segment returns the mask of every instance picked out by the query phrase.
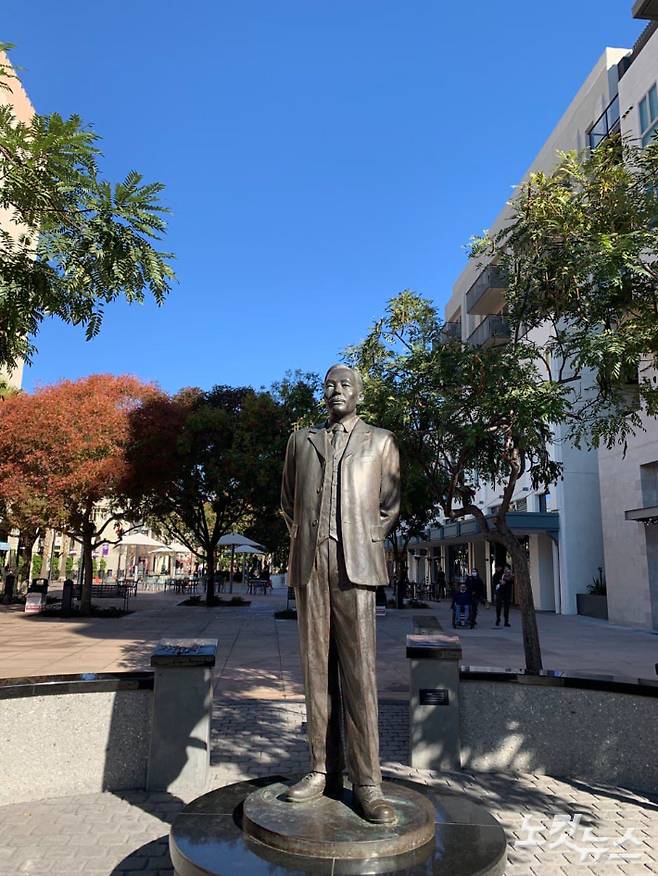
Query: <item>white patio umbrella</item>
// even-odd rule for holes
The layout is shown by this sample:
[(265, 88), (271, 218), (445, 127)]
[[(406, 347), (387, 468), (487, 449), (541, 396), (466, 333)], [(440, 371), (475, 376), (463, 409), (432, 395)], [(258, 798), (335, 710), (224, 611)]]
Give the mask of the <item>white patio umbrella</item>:
[(236, 550), (236, 546), (247, 546), (262, 549), (262, 545), (249, 538), (244, 535), (237, 533), (228, 533), (219, 539), (218, 545), (225, 546), (231, 546), (231, 558), (229, 592), (232, 593), (233, 583), (233, 577), (234, 557)]
[(244, 545), (253, 547), (262, 548), (263, 546), (244, 535), (237, 533), (228, 533), (220, 538), (218, 544), (222, 546), (233, 546)]
[(121, 548), (126, 546), (126, 558), (129, 547), (136, 547), (159, 548), (167, 547), (163, 543), (143, 533), (135, 532), (122, 537), (117, 544), (119, 551), (117, 574), (117, 582), (120, 568)]
[(243, 582), (245, 577), (246, 561), (246, 555), (260, 555), (262, 556), (266, 554), (265, 550), (254, 547), (247, 545), (243, 546), (237, 546), (235, 549), (235, 553), (243, 554), (244, 557), (242, 565)]
[(131, 533), (122, 537), (118, 543), (119, 546), (138, 546), (159, 548), (166, 547), (163, 543), (143, 533)]
[(172, 544), (157, 548), (149, 553), (156, 554), (166, 554), (187, 553), (191, 553), (190, 549), (183, 545), (179, 543), (172, 543)]
[[(170, 557), (168, 558), (174, 557), (178, 554), (191, 554), (191, 550), (184, 545), (183, 544), (174, 542), (174, 543), (150, 551), (151, 555), (155, 556)], [(171, 573), (171, 559), (168, 562), (169, 573)], [(176, 571), (174, 567), (174, 573)]]

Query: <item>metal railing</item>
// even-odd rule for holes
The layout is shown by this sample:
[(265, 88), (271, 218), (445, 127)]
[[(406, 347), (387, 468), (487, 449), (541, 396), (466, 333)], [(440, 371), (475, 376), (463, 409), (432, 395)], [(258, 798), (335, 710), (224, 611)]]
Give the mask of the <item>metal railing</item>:
[(507, 342), (511, 336), (511, 329), (507, 321), (499, 314), (487, 316), (467, 339), (468, 343), (474, 346), (491, 346)]
[(496, 264), (489, 264), (483, 270), (473, 284), (468, 290), (466, 294), (466, 309), (468, 313), (472, 313), (474, 308), (483, 296), (492, 289), (504, 290), (506, 286), (502, 270)]
[(588, 142), (590, 149), (594, 149), (605, 139), (612, 134), (620, 131), (620, 119), (619, 98), (616, 94), (601, 115), (593, 124), (588, 132)]

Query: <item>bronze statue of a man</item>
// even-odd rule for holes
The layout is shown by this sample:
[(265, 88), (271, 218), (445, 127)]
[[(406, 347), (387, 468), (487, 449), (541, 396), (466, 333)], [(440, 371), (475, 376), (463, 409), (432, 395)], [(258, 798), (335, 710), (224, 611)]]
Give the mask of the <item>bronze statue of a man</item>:
[[(295, 588), (307, 710), (307, 723), (312, 770), (288, 790), (289, 801), (304, 802), (341, 791), (345, 760), (354, 796), (366, 820), (386, 824), (396, 819), (393, 809), (382, 797), (379, 757), (376, 667), (375, 588), (388, 582), (383, 542), (398, 518), (400, 501), (399, 455), (392, 433), (367, 424), (356, 415), (357, 402), (362, 398), (362, 379), (356, 370), (343, 365), (333, 365), (324, 379), (324, 396), (329, 418), (324, 426), (299, 430), (289, 437), (282, 483), (282, 508), (290, 533), (289, 584)], [(344, 757), (341, 734), (343, 724), (346, 750)]]

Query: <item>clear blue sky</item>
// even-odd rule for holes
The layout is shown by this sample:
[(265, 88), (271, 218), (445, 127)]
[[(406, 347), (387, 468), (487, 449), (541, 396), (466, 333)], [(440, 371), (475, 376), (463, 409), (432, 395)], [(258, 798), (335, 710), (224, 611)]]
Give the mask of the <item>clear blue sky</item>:
[(191, 385), (209, 387), (216, 383), (268, 385), (289, 369), (324, 370), (345, 346), (361, 339), (390, 296), (409, 286), (443, 304), (465, 260), (463, 243), (490, 223), (606, 45), (630, 47), (644, 26), (630, 16), (631, 0), (572, 0), (447, 3), (434, 0), (141, 0), (108, 2), (34, 0), (2, 10), (3, 39), (15, 43), (14, 59), (38, 112), (78, 113), (103, 135), (104, 171), (113, 180), (133, 168), (167, 185), (165, 199), (173, 211), (165, 246), (177, 255), (178, 282), (164, 307), (112, 305), (99, 338), (86, 344), (81, 331), (50, 321), (37, 336), (39, 353), (24, 379), (25, 388), (95, 372), (132, 373), (172, 390)]

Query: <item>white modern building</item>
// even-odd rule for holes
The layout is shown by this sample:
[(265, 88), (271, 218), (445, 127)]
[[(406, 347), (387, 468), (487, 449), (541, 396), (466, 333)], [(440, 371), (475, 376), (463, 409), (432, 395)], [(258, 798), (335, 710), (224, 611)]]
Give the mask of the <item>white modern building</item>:
[[(625, 457), (618, 449), (599, 451), (599, 470), (609, 621), (657, 630), (658, 626), (658, 420), (644, 417), (645, 430), (630, 439)], [(645, 145), (658, 129), (658, 0), (638, 0), (632, 9), (635, 15), (652, 21), (625, 62), (625, 69), (618, 85), (621, 132)], [(652, 369), (645, 374), (658, 384), (658, 374)]]
[[(655, 628), (658, 622), (658, 526), (646, 526), (647, 519), (658, 518), (658, 422), (647, 422), (647, 431), (636, 438), (624, 460), (620, 452), (580, 451), (557, 434), (553, 452), (564, 465), (564, 478), (546, 493), (535, 492), (527, 475), (518, 483), (508, 521), (516, 533), (526, 539), (536, 609), (573, 615), (577, 609), (576, 593), (583, 593), (603, 567), (607, 577), (610, 621)], [(632, 15), (651, 20), (633, 49), (607, 47), (526, 172), (552, 171), (559, 151), (592, 149), (612, 132), (620, 130), (646, 141), (658, 127), (658, 95), (655, 88), (658, 71), (658, 0), (637, 0)], [(506, 343), (509, 333), (503, 314), (505, 291), (496, 267), (471, 260), (457, 279), (445, 309), (446, 331), (475, 345), (488, 346)], [(432, 529), (428, 542), (413, 547), (410, 571), (419, 581), (431, 574), (432, 562), (440, 562), (450, 581), (476, 565), (486, 582), (489, 596), (494, 563), (505, 559), (500, 547), (486, 541), (473, 518)], [(500, 490), (483, 483), (475, 499), (486, 512), (493, 512), (500, 500)], [(491, 226), (492, 233), (504, 226), (508, 213), (505, 206)]]

